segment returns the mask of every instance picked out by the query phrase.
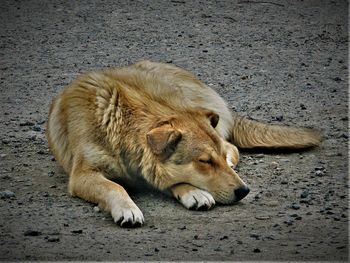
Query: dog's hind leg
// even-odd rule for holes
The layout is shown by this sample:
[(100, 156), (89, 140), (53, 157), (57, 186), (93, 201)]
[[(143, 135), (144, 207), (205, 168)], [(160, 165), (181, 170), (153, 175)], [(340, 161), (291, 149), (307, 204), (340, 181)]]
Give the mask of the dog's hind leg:
[(73, 196), (77, 196), (85, 200), (98, 204), (103, 209), (110, 212), (115, 222), (122, 227), (134, 227), (141, 226), (144, 222), (143, 214), (129, 196), (125, 189), (120, 185), (105, 178), (103, 174), (89, 166), (80, 165), (77, 167), (73, 167), (70, 177), (69, 184), (69, 191)]
[(237, 147), (230, 143), (226, 141), (224, 141), (224, 146), (226, 150), (226, 159), (227, 163), (231, 168), (235, 168), (238, 164), (239, 160), (239, 152)]
[(188, 209), (199, 210), (208, 210), (211, 208), (215, 205), (215, 201), (211, 194), (208, 192), (195, 187), (189, 184), (183, 183), (174, 186), (170, 189), (174, 197), (182, 204)]

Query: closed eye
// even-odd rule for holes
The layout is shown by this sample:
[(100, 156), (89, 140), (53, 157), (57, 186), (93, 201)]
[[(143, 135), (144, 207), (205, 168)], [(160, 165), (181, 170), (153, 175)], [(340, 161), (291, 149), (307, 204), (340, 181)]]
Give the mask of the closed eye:
[(199, 162), (205, 164), (212, 164), (213, 163), (211, 159), (199, 159)]

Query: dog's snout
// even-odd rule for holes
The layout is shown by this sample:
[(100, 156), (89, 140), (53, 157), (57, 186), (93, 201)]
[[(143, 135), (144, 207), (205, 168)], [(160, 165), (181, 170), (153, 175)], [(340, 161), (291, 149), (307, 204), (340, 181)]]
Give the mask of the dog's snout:
[(234, 190), (235, 196), (236, 197), (235, 201), (238, 201), (244, 198), (250, 191), (250, 189), (246, 186), (242, 187), (241, 187)]

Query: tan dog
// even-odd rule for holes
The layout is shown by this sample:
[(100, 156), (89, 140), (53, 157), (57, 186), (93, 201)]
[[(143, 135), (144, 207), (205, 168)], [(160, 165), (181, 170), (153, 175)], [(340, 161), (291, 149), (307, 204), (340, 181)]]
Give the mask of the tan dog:
[(141, 226), (145, 221), (142, 213), (121, 185), (111, 180), (125, 179), (132, 182), (142, 177), (150, 184), (161, 190), (169, 189), (175, 197), (188, 209), (210, 209), (216, 202), (228, 204), (241, 200), (250, 190), (233, 169), (238, 162), (239, 156), (236, 146), (244, 148), (263, 147), (301, 149), (318, 145), (320, 141), (320, 134), (309, 129), (267, 125), (240, 117), (230, 112), (224, 100), (213, 90), (198, 80), (190, 73), (173, 65), (144, 61), (130, 66), (85, 74), (66, 87), (53, 101), (50, 111), (47, 133), (50, 148), (56, 158), (70, 176), (69, 181), (69, 193), (96, 204), (110, 212), (115, 222), (122, 226)]

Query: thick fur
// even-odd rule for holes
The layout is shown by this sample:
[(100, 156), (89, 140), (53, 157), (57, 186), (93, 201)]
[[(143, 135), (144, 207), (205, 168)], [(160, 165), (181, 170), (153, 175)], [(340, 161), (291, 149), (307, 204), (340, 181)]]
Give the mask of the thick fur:
[(233, 169), (238, 162), (239, 156), (236, 146), (244, 148), (263, 147), (301, 149), (318, 145), (321, 137), (315, 130), (267, 125), (259, 122), (248, 120), (230, 112), (224, 100), (213, 90), (201, 82), (190, 73), (173, 65), (143, 61), (130, 66), (89, 73), (81, 76), (67, 87), (53, 100), (50, 110), (47, 132), (49, 147), (56, 158), (69, 175), (69, 192), (85, 200), (96, 203), (102, 208), (110, 212), (117, 223), (123, 226), (138, 226), (144, 223), (142, 212), (131, 199), (123, 187), (116, 182), (120, 179), (135, 182), (141, 177), (155, 187), (161, 190), (169, 189), (172, 193), (185, 207), (198, 209), (210, 208), (217, 202), (228, 204), (242, 199), (249, 191), (245, 184)]

